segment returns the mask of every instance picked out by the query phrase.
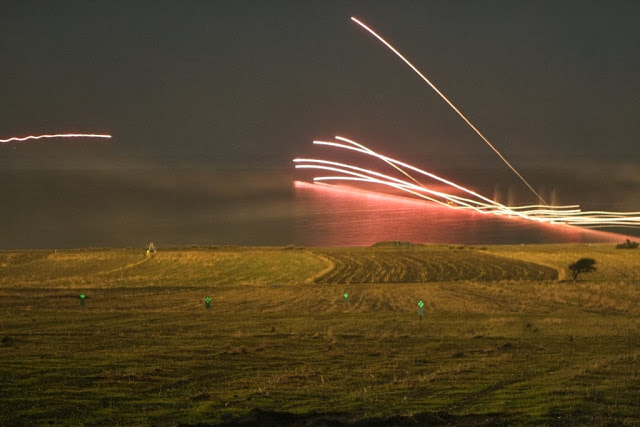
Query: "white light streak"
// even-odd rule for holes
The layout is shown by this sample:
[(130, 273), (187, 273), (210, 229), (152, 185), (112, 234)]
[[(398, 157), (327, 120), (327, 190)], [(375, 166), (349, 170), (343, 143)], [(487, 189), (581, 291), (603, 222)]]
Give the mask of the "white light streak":
[(111, 135), (99, 134), (46, 134), (44, 135), (33, 135), (22, 137), (14, 137), (7, 139), (0, 139), (0, 143), (6, 143), (15, 141), (17, 142), (21, 142), (29, 140), (35, 140), (47, 138), (111, 138)]
[(507, 160), (494, 146), (466, 117), (437, 87), (405, 57), (388, 42), (374, 31), (355, 17), (351, 17), (352, 20), (366, 30), (381, 42), (401, 59), (439, 95), (480, 137), (503, 161), (537, 197), (541, 201), (546, 205), (546, 203), (542, 197), (538, 194), (528, 182)]

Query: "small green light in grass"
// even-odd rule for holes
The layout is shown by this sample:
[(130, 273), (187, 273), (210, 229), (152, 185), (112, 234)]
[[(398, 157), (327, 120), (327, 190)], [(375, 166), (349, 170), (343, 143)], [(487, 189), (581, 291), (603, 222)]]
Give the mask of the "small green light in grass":
[(424, 303), (421, 299), (418, 303), (418, 314), (421, 321), (422, 321), (424, 314)]

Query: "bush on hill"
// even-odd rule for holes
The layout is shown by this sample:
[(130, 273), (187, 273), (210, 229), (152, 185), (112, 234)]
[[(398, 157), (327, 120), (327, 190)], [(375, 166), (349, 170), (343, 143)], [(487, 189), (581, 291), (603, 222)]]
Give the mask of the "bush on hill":
[(633, 241), (628, 240), (630, 239), (626, 239), (626, 241), (617, 245), (616, 248), (621, 249), (634, 249), (638, 248), (639, 244), (640, 243)]
[(405, 241), (381, 241), (383, 242), (378, 242), (373, 244), (372, 246), (375, 247), (408, 247), (417, 246), (417, 245), (411, 242)]

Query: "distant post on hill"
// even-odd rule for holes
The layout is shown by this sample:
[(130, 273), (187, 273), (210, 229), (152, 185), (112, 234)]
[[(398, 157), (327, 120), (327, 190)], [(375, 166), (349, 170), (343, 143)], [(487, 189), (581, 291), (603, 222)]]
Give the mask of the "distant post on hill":
[(149, 245), (148, 250), (147, 248), (146, 254), (147, 256), (151, 256), (151, 255), (156, 253), (156, 248), (153, 242), (152, 241)]
[(593, 265), (597, 262), (593, 259), (589, 258), (581, 258), (577, 262), (570, 265), (569, 268), (573, 273), (573, 280), (575, 281), (580, 273), (585, 272), (591, 272), (596, 271), (596, 267)]

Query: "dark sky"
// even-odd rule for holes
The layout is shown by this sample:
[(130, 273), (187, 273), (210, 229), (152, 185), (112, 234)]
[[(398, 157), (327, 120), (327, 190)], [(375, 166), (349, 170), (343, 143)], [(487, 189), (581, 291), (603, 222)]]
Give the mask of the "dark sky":
[(225, 167), (288, 166), (291, 157), (311, 152), (311, 140), (343, 134), (399, 157), (410, 156), (416, 163), (433, 167), (438, 160), (503, 167), (500, 161), (436, 94), (393, 55), (348, 19), (354, 14), (395, 44), (472, 120), (517, 167), (548, 165), (586, 165), (601, 161), (637, 164), (640, 159), (640, 3), (636, 1), (383, 1), (302, 2), (298, 1), (4, 1), (0, 3), (0, 138), (37, 133), (76, 132), (103, 132), (115, 135), (108, 145), (91, 142), (42, 142), (28, 148), (0, 147), (3, 165), (91, 167), (96, 162), (107, 169), (111, 163), (200, 164)]
[(290, 159), (299, 156), (326, 157), (311, 141), (341, 134), (499, 199), (515, 194), (514, 203), (531, 203), (531, 194), (472, 130), (407, 66), (348, 18), (354, 14), (389, 40), (423, 71), (541, 192), (563, 203), (578, 203), (586, 209), (640, 211), (640, 1), (322, 1), (0, 0), (0, 138), (50, 133), (112, 133), (112, 140), (44, 140), (0, 145), (0, 247), (13, 248), (141, 245), (154, 240), (158, 245), (200, 243), (261, 244), (307, 243), (294, 225), (309, 220), (292, 182), (306, 177), (294, 170)]

